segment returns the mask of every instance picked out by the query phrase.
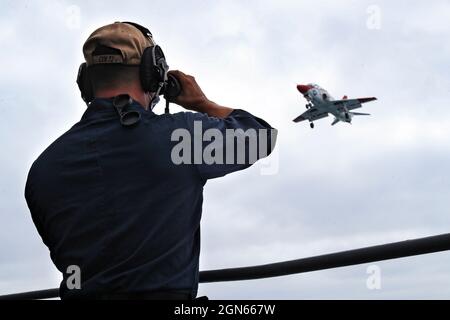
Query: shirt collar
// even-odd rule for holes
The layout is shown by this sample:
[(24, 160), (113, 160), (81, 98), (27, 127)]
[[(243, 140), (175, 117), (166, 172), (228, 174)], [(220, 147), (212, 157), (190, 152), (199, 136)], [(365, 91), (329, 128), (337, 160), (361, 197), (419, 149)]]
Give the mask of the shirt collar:
[[(89, 119), (93, 119), (106, 117), (114, 115), (118, 116), (117, 112), (113, 105), (113, 98), (95, 98), (88, 106), (81, 119), (84, 120)], [(145, 110), (139, 103), (133, 100), (131, 104), (125, 108), (128, 110), (133, 110), (138, 111), (142, 114), (153, 114), (153, 111), (149, 110)]]

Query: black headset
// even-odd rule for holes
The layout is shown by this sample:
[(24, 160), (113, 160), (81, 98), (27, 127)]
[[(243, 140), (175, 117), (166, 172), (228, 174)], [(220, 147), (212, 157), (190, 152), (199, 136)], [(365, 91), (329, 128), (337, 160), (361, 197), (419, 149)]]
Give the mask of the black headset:
[[(181, 92), (181, 86), (177, 79), (173, 76), (168, 74), (169, 67), (166, 61), (165, 56), (160, 46), (155, 45), (145, 48), (141, 60), (140, 67), (140, 79), (142, 87), (145, 92), (155, 92), (155, 95), (153, 99), (158, 99), (159, 95), (163, 94), (167, 101), (166, 112), (168, 112), (168, 101), (178, 96)], [(86, 63), (82, 63), (79, 68), (77, 79), (77, 83), (80, 90), (82, 99), (88, 104), (94, 100), (94, 95), (91, 81), (89, 75), (89, 68)], [(136, 23), (130, 22), (122, 22), (131, 25), (141, 31), (143, 35), (153, 43), (152, 34), (148, 29)]]

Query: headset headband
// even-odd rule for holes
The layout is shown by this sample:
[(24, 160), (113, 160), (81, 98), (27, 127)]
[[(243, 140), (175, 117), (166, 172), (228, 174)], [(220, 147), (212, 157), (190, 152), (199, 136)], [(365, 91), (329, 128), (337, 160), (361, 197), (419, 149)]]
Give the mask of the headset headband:
[(138, 29), (142, 34), (152, 42), (153, 38), (152, 34), (149, 29), (148, 29), (141, 25), (133, 22), (124, 21), (122, 23), (131, 25)]

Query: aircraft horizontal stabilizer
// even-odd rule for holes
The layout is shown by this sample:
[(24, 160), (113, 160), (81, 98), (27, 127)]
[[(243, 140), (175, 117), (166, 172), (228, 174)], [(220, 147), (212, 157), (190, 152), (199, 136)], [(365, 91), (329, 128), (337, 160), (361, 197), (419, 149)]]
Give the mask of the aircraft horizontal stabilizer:
[(362, 98), (356, 99), (361, 103), (365, 103), (373, 101), (375, 101), (378, 99), (375, 97), (371, 97), (369, 98)]
[(365, 113), (351, 112), (352, 115), (357, 116), (369, 116), (372, 114)]

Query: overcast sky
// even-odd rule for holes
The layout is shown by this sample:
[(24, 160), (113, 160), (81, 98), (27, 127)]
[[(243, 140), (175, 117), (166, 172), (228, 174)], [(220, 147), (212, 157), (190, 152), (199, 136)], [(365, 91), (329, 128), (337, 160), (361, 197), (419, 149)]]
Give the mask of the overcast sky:
[[(245, 109), (269, 121), (280, 132), (277, 152), (266, 166), (256, 165), (248, 170), (206, 183), (203, 215), (201, 270), (263, 264), (449, 232), (450, 158), (450, 0), (420, 1), (230, 1), (26, 1), (0, 0), (0, 145), (0, 294), (57, 287), (61, 277), (51, 263), (47, 249), (42, 243), (33, 225), (23, 195), (26, 176), (32, 161), (54, 140), (79, 120), (85, 108), (75, 83), (77, 68), (83, 60), (81, 47), (88, 35), (97, 27), (116, 21), (135, 21), (148, 27), (164, 50), (170, 66), (194, 75), (209, 98), (221, 104)], [(215, 299), (271, 299), (350, 298), (373, 299), (450, 298), (450, 256), (448, 252), (376, 263), (381, 271), (381, 290), (369, 290), (366, 285), (369, 264), (271, 279), (200, 285), (200, 294)], [(305, 102), (296, 90), (296, 84), (314, 82), (327, 89), (335, 98), (377, 96), (380, 100), (363, 108), (373, 116), (355, 118), (353, 125), (341, 124), (331, 127), (332, 118), (321, 120), (312, 131), (307, 123), (295, 124), (291, 121), (305, 110)], [(162, 112), (162, 104), (155, 111)]]

